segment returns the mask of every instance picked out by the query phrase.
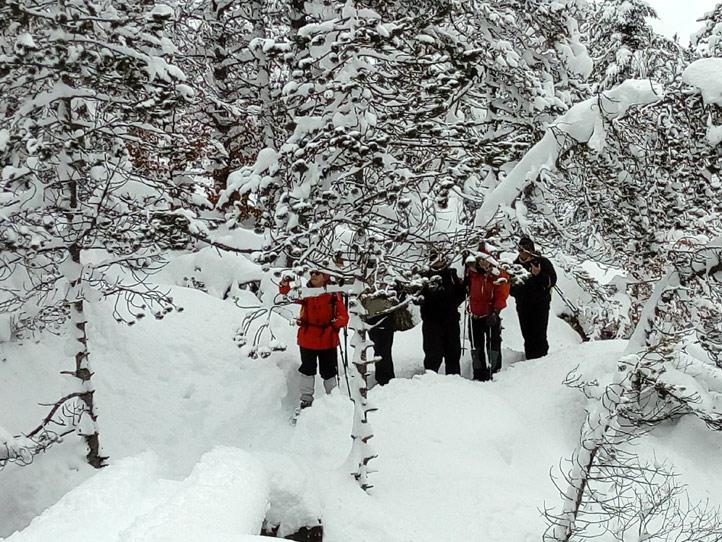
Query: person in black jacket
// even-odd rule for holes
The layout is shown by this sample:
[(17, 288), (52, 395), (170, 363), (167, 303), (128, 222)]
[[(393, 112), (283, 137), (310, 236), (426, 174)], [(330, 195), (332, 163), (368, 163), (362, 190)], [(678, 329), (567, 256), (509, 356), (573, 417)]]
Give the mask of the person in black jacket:
[(516, 299), (516, 308), (524, 343), (526, 360), (538, 358), (546, 355), (549, 349), (547, 334), (551, 297), (551, 291), (557, 280), (556, 272), (551, 262), (536, 251), (533, 241), (528, 236), (521, 236), (518, 245), (518, 256), (514, 263), (522, 265), (531, 275), (524, 281), (511, 286), (511, 295)]
[(423, 300), (421, 304), (423, 347), (425, 355), (424, 362), (424, 369), (438, 372), (444, 361), (446, 374), (460, 374), (460, 368), (461, 346), (458, 308), (463, 302), (465, 298), (465, 288), (455, 269), (451, 268), (442, 256), (434, 253), (431, 257), (432, 264), (429, 274), (429, 284), (422, 289)]

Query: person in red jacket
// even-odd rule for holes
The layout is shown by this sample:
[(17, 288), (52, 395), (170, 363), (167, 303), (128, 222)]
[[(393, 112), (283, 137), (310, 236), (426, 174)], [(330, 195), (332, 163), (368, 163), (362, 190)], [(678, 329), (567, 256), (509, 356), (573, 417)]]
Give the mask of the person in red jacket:
[[(302, 306), (297, 321), (298, 327), (297, 342), (300, 348), (301, 365), (298, 370), (301, 374), (300, 391), (300, 408), (310, 407), (313, 401), (317, 368), (323, 380), (326, 393), (330, 393), (337, 383), (337, 348), (339, 344), (339, 330), (348, 325), (349, 316), (341, 293), (324, 293), (316, 296), (303, 298), (296, 301)], [(331, 283), (331, 276), (318, 270), (312, 270), (306, 287), (325, 288)], [(288, 279), (283, 280), (279, 285), (279, 293), (286, 295), (291, 289)]]
[(500, 311), (505, 308), (510, 289), (509, 276), (506, 272), (495, 267), (488, 259), (488, 253), (482, 253), (475, 257), (468, 258), (466, 262), (465, 277), (464, 281), (468, 296), (469, 330), (471, 347), (473, 380), (487, 381), (492, 379), (492, 375), (501, 369), (501, 324)]

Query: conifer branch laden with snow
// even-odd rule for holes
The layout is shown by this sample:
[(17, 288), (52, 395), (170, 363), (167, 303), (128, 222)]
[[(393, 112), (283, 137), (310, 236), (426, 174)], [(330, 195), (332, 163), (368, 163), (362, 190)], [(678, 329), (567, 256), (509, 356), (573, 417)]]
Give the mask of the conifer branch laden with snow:
[(684, 68), (689, 56), (688, 52), (676, 42), (655, 32), (648, 21), (657, 18), (657, 12), (644, 0), (608, 0), (602, 3), (590, 3), (581, 31), (587, 36), (590, 55), (594, 61), (594, 67), (590, 76), (593, 92), (607, 90), (628, 79), (650, 79), (666, 84), (678, 77)]
[[(656, 279), (686, 251), (695, 252), (703, 242), (719, 235), (719, 217), (722, 189), (714, 130), (720, 114), (715, 103), (705, 103), (704, 93), (691, 92), (690, 85), (704, 84), (711, 66), (700, 60), (667, 87), (665, 97), (653, 103), (629, 109), (624, 116), (612, 122), (604, 121), (598, 146), (569, 145), (556, 161), (555, 167), (545, 171), (526, 196), (525, 203), (530, 214), (539, 218), (538, 235), (555, 239), (563, 253), (593, 260), (626, 272), (627, 278), (619, 277), (614, 283), (614, 296), (627, 295), (631, 302), (628, 319), (636, 321)], [(710, 298), (703, 285), (703, 297)]]
[[(519, 155), (534, 122), (570, 103), (566, 86), (584, 71), (584, 48), (579, 43), (571, 7), (537, 5), (533, 13), (508, 7), (430, 2), (422, 7), (416, 2), (396, 4), (349, 2), (343, 7), (311, 2), (288, 7), (292, 23), (288, 41), (296, 45), (289, 54), (290, 76), (282, 91), (293, 131), (280, 147), (259, 152), (257, 162), (231, 174), (229, 190), (221, 200), (252, 194), (263, 208), (261, 224), (269, 233), (268, 262), (285, 253), (293, 262), (308, 247), (334, 237), (340, 221), (353, 231), (360, 225), (388, 243), (405, 241), (410, 235), (428, 241), (430, 231), (426, 225), (437, 207), (446, 207), (451, 191), (466, 194), (466, 176), (476, 176), (476, 168), (487, 163), (497, 168)], [(545, 43), (554, 35), (555, 55), (542, 57), (534, 50), (534, 44)], [(477, 29), (488, 27), (506, 40), (492, 39)], [(512, 43), (530, 45), (523, 51), (514, 50)], [(560, 78), (559, 88), (546, 84)]]

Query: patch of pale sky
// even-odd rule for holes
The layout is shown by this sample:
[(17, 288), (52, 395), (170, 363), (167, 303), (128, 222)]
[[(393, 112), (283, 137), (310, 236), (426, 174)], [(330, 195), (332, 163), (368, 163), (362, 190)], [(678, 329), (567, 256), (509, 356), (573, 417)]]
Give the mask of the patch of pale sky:
[(701, 23), (697, 21), (707, 12), (712, 10), (720, 0), (646, 0), (657, 12), (660, 20), (651, 21), (653, 28), (658, 32), (667, 36), (671, 37), (676, 33), (678, 34), (682, 45), (686, 45), (692, 34), (701, 28)]

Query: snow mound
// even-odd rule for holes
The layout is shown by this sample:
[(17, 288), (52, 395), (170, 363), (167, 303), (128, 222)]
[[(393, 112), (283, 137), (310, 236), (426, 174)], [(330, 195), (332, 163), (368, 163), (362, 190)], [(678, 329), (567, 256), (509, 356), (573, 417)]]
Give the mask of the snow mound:
[[(319, 379), (313, 408), (304, 410), (294, 428), (287, 421), (297, 403), (298, 353), (294, 348), (262, 360), (245, 358), (232, 339), (245, 312), (234, 304), (189, 288), (171, 287), (173, 298), (187, 310), (167, 315), (162, 323), (148, 317), (129, 327), (114, 322), (112, 299), (88, 307), (90, 340), (103, 447), (110, 457), (110, 466), (98, 473), (83, 463), (82, 440), (69, 437), (24, 469), (11, 464), (1, 473), (0, 536), (10, 535), (8, 542), (58, 540), (124, 542), (175, 540), (252, 542), (264, 519), (282, 535), (322, 521), (326, 542), (422, 542), (486, 540), (537, 541), (545, 525), (539, 509), (559, 507), (560, 498), (548, 474), (556, 473), (578, 442), (580, 425), (596, 402), (561, 383), (571, 370), (598, 387), (611, 381), (626, 345), (624, 341), (579, 342), (579, 338), (558, 318), (549, 319), (550, 355), (538, 360), (521, 361), (522, 342), (513, 302), (504, 311), (504, 369), (489, 383), (424, 372), (420, 326), (395, 336), (394, 351), (398, 379), (369, 391), (369, 400), (380, 410), (369, 414), (379, 457), (371, 463), (371, 493), (360, 490), (347, 466), (353, 405), (344, 394), (346, 386), (342, 371), (340, 387), (325, 396)], [(63, 377), (58, 373), (74, 363), (60, 354), (62, 338), (48, 338), (38, 343), (0, 345), (0, 363), (4, 363), (0, 395), (17, 408), (0, 411), (5, 438), (37, 424), (47, 410), (34, 404), (36, 397), (48, 402), (62, 393)], [(722, 466), (708, 460), (722, 449), (722, 434), (708, 431), (700, 421), (689, 418), (661, 426), (639, 441), (639, 453), (671, 461), (694, 499), (722, 503), (722, 491), (715, 482), (722, 476)], [(295, 327), (273, 321), (283, 341), (294, 343)], [(462, 371), (470, 374), (470, 359), (466, 342)]]
[(227, 447), (218, 447), (203, 455), (189, 477), (178, 485), (172, 497), (159, 507), (137, 519), (130, 528), (120, 534), (119, 540), (126, 542), (194, 542), (200, 540), (212, 540), (220, 542), (240, 540), (239, 533), (254, 534), (260, 532), (268, 502), (268, 482), (262, 466), (249, 454), (241, 450)]
[(117, 461), (71, 491), (32, 522), (28, 528), (7, 538), (5, 542), (34, 542), (46, 540), (73, 540), (77, 542), (109, 542), (168, 541), (179, 542), (205, 540), (221, 542), (245, 542), (262, 538), (248, 535), (259, 532), (266, 512), (268, 497), (268, 482), (262, 466), (247, 453), (237, 449), (220, 447), (205, 454), (188, 477), (181, 482), (163, 479), (159, 473), (159, 457), (153, 453), (147, 453)]
[(282, 537), (298, 532), (302, 527), (313, 526), (319, 523), (322, 516), (322, 510), (321, 501), (314, 478), (314, 473), (310, 467), (287, 455), (276, 453), (259, 454), (260, 459), (269, 475), (270, 497), (270, 506), (266, 514), (266, 522), (269, 527), (278, 527), (277, 536)]
[(204, 290), (213, 296), (221, 299), (237, 291), (237, 285), (250, 282), (263, 280), (265, 276), (260, 267), (242, 255), (221, 252), (212, 247), (206, 247), (198, 251), (176, 257), (157, 274), (156, 280), (170, 284), (181, 286), (191, 286)]

